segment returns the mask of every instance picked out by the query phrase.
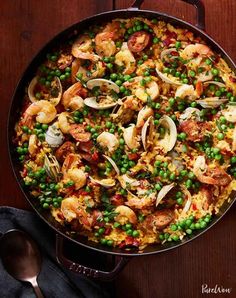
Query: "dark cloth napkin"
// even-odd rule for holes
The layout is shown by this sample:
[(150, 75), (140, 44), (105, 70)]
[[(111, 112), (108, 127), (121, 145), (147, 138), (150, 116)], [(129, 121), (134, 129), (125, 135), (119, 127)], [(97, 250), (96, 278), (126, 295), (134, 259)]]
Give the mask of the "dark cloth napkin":
[[(95, 282), (83, 276), (72, 273), (58, 265), (55, 258), (55, 236), (52, 230), (39, 218), (34, 213), (9, 207), (0, 207), (0, 232), (3, 233), (11, 229), (19, 229), (28, 233), (38, 244), (43, 255), (43, 262), (41, 271), (38, 279), (38, 283), (43, 293), (45, 298), (85, 298), (105, 298), (114, 297), (114, 293), (112, 293), (113, 285), (111, 284)], [(3, 267), (2, 262), (0, 262), (0, 298), (36, 298), (33, 289), (29, 283), (17, 281), (7, 273)]]

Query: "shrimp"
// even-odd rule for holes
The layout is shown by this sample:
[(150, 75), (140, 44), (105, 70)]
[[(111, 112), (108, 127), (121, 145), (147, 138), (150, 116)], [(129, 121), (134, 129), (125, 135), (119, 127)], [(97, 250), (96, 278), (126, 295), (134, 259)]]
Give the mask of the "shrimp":
[(109, 57), (115, 54), (116, 50), (116, 46), (114, 40), (113, 42), (114, 34), (113, 32), (108, 32), (108, 31), (106, 32), (102, 32), (97, 34), (95, 38), (96, 51), (99, 55)]
[(197, 96), (196, 91), (195, 91), (193, 86), (191, 85), (184, 84), (184, 85), (179, 86), (176, 91), (175, 96), (176, 97), (183, 98), (188, 97), (188, 98), (193, 100), (193, 99), (197, 98)]
[(93, 222), (93, 217), (85, 211), (85, 207), (83, 206), (82, 205), (77, 197), (73, 196), (72, 196), (64, 199), (61, 204), (61, 211), (66, 221), (70, 222), (74, 219), (78, 219), (80, 223), (85, 229), (90, 230)]
[(205, 157), (203, 156), (198, 156), (194, 163), (193, 172), (196, 176), (200, 182), (207, 184), (223, 186), (230, 184), (231, 178), (223, 169), (217, 167), (213, 169), (208, 169), (206, 164), (205, 161)]
[(143, 64), (142, 64), (137, 67), (137, 69), (136, 74), (139, 76), (143, 76), (145, 72), (146, 71), (148, 70), (146, 69), (155, 69), (156, 66), (155, 65), (154, 61), (151, 59), (146, 60)]
[(153, 100), (157, 98), (159, 94), (159, 89), (158, 84), (154, 81), (149, 82), (144, 85), (146, 86), (143, 86), (140, 84), (143, 79), (141, 76), (134, 78), (134, 81), (132, 82), (125, 82), (124, 85), (126, 87), (132, 86), (132, 93), (143, 102), (146, 103), (149, 97)]
[(47, 124), (53, 121), (55, 118), (57, 114), (57, 112), (55, 106), (49, 102), (45, 100), (39, 100), (39, 101), (32, 103), (26, 110), (23, 117), (22, 122), (24, 124), (30, 127), (32, 126), (33, 115), (34, 116), (36, 116), (36, 121), (40, 123)]
[(119, 214), (114, 217), (115, 221), (118, 222), (123, 225), (127, 223), (136, 224), (137, 222), (137, 217), (134, 211), (130, 208), (124, 205), (121, 205), (115, 208), (114, 212), (117, 213)]
[(82, 109), (84, 105), (83, 101), (83, 97), (86, 97), (87, 95), (87, 91), (82, 85), (79, 81), (68, 88), (63, 94), (62, 99), (62, 103), (67, 110), (67, 108), (71, 108), (74, 110), (78, 109)]
[(102, 77), (105, 73), (106, 68), (103, 62), (102, 61), (98, 61), (91, 63), (91, 65), (89, 67), (89, 71), (81, 65), (81, 60), (79, 59), (75, 59), (72, 64), (71, 78), (73, 83), (77, 82), (76, 78), (77, 74), (81, 74), (82, 76), (82, 80), (87, 82), (89, 80), (93, 78)]
[[(80, 55), (83, 53), (91, 52), (92, 50), (92, 41), (88, 35), (81, 35), (80, 37), (76, 39), (72, 46), (72, 55), (77, 58), (79, 58), (79, 54)], [(83, 59), (82, 57), (81, 59)], [(86, 57), (85, 59), (87, 59)]]
[(117, 66), (125, 67), (123, 73), (126, 74), (130, 74), (134, 72), (136, 68), (136, 61), (133, 55), (130, 50), (129, 51), (126, 41), (122, 46), (120, 51), (115, 55), (115, 64), (119, 65)]
[(180, 56), (184, 59), (190, 59), (194, 58), (199, 55), (200, 57), (209, 56), (213, 54), (209, 47), (203, 44), (195, 43), (197, 44), (191, 44), (185, 47), (185, 48), (180, 54)]
[(65, 159), (62, 167), (63, 179), (65, 182), (72, 181), (74, 182), (74, 185), (76, 190), (81, 188), (86, 184), (87, 180), (87, 174), (82, 170), (77, 167), (81, 165), (81, 161), (79, 156), (80, 155), (71, 153), (67, 155)]
[(77, 168), (81, 162), (80, 156), (78, 154), (70, 153), (66, 156), (66, 157), (62, 166), (62, 172), (64, 176), (65, 177), (66, 177), (67, 171), (72, 168)]
[(140, 110), (138, 114), (136, 126), (137, 128), (141, 128), (144, 124), (147, 119), (154, 114), (153, 110), (150, 107), (146, 106), (144, 107)]
[(73, 181), (74, 183), (75, 189), (77, 190), (81, 188), (86, 185), (87, 179), (87, 175), (83, 170), (76, 168), (72, 169), (69, 169), (66, 176), (69, 181)]
[(119, 143), (118, 140), (114, 134), (107, 132), (102, 132), (97, 138), (97, 142), (98, 142), (100, 146), (107, 148), (109, 152), (113, 152), (119, 147)]
[(71, 124), (70, 124), (68, 120), (70, 117), (68, 112), (63, 112), (59, 114), (58, 119), (58, 126), (60, 129), (64, 134), (68, 134), (70, 129)]
[(33, 134), (34, 135), (30, 135), (29, 140), (28, 150), (31, 156), (35, 156), (36, 153), (38, 148), (37, 143), (37, 136)]
[(140, 103), (135, 96), (131, 95), (132, 96), (127, 96), (124, 102), (123, 103), (125, 109), (129, 109), (137, 111), (141, 110), (140, 109)]
[(130, 193), (129, 193), (128, 197), (128, 201), (125, 204), (129, 206), (130, 207), (138, 209), (142, 209), (153, 206), (154, 202), (153, 198), (149, 196), (145, 196), (141, 198), (138, 197)]

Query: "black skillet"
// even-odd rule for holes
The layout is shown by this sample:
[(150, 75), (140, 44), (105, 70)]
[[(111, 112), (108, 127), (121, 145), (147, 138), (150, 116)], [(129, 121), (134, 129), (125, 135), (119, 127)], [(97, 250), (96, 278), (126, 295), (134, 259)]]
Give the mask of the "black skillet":
[[(62, 264), (71, 271), (82, 274), (87, 276), (104, 280), (111, 280), (117, 275), (131, 257), (143, 256), (167, 251), (180, 246), (188, 242), (203, 233), (217, 222), (226, 212), (231, 206), (235, 200), (235, 194), (231, 194), (232, 199), (231, 202), (225, 202), (220, 211), (211, 222), (206, 230), (194, 232), (191, 236), (185, 237), (182, 241), (175, 243), (166, 243), (163, 245), (154, 245), (146, 247), (142, 253), (135, 251), (125, 251), (118, 248), (108, 248), (92, 242), (82, 237), (74, 239), (70, 236), (66, 228), (57, 223), (52, 217), (49, 212), (42, 210), (36, 200), (32, 197), (24, 186), (20, 174), (21, 166), (17, 158), (15, 147), (12, 141), (14, 137), (14, 129), (15, 123), (19, 117), (21, 106), (23, 100), (25, 87), (32, 78), (37, 68), (43, 61), (47, 53), (56, 45), (71, 38), (91, 25), (109, 21), (115, 18), (125, 18), (141, 16), (152, 19), (153, 18), (167, 22), (180, 27), (186, 28), (193, 32), (205, 40), (209, 46), (223, 57), (232, 69), (236, 72), (236, 67), (234, 63), (224, 50), (209, 36), (204, 32), (205, 26), (205, 11), (203, 3), (199, 0), (181, 0), (195, 6), (197, 13), (197, 20), (196, 27), (184, 21), (166, 14), (158, 12), (143, 10), (139, 9), (144, 0), (136, 0), (129, 9), (115, 10), (99, 14), (80, 21), (57, 35), (41, 49), (29, 65), (24, 73), (17, 86), (13, 97), (9, 114), (8, 125), (8, 145), (12, 168), (16, 178), (25, 197), (39, 216), (56, 232), (56, 254), (58, 262)], [(64, 239), (69, 239), (75, 243), (87, 249), (112, 255), (121, 256), (114, 269), (109, 272), (93, 269), (71, 261), (63, 255)], [(116, 0), (113, 0), (114, 5)]]

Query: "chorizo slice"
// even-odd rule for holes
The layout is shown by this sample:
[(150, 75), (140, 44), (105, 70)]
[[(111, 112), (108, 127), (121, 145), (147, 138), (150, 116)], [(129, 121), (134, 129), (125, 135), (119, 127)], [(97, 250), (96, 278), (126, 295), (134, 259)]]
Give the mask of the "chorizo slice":
[(69, 132), (73, 138), (77, 141), (82, 142), (88, 142), (91, 138), (91, 133), (85, 131), (84, 126), (81, 124), (72, 124), (70, 128)]
[(150, 38), (150, 34), (144, 31), (140, 31), (136, 32), (129, 37), (128, 42), (127, 44), (130, 51), (133, 52), (140, 52), (149, 44)]

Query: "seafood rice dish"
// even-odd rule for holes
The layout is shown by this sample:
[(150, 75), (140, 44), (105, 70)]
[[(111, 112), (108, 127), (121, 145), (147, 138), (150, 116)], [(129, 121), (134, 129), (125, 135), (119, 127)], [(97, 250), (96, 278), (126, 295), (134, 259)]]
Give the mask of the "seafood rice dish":
[(154, 19), (136, 18), (118, 19), (91, 27), (64, 43), (59, 45), (49, 52), (25, 89), (25, 93), (19, 119), (16, 120), (14, 144), (21, 164), (21, 175), (24, 186), (40, 207), (51, 213), (57, 222), (66, 227), (72, 237), (83, 236), (104, 246), (141, 250), (150, 244), (162, 245), (167, 242), (177, 242), (207, 227), (224, 202), (230, 200), (230, 193), (236, 189), (236, 127), (236, 76), (221, 56), (213, 51), (203, 40), (188, 30)]

